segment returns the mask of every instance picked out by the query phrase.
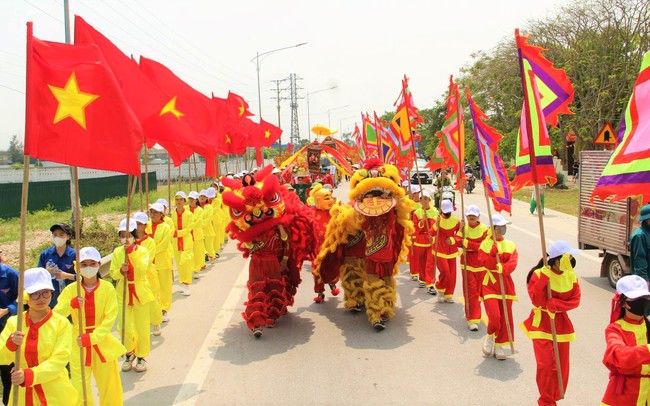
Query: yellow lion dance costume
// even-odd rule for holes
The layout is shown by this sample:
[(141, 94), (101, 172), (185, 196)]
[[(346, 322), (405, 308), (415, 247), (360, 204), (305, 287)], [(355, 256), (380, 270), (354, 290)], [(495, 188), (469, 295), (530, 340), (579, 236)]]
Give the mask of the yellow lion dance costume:
[(345, 307), (350, 310), (356, 312), (361, 310), (361, 305), (365, 304), (368, 320), (378, 332), (384, 329), (388, 320), (395, 315), (396, 290), (394, 277), (398, 272), (399, 265), (405, 262), (414, 229), (410, 214), (414, 203), (406, 196), (400, 185), (401, 180), (397, 169), (394, 165), (384, 164), (377, 158), (371, 158), (365, 162), (361, 168), (354, 173), (350, 181), (349, 204), (337, 204), (330, 210), (331, 218), (325, 234), (325, 239), (320, 252), (314, 262), (314, 271), (326, 284), (340, 276), (344, 291)]

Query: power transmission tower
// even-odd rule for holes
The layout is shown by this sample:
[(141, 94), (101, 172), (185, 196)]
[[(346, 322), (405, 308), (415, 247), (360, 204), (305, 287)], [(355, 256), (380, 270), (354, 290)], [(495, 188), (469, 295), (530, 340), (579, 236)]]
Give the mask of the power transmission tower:
[(290, 96), (291, 118), (291, 130), (290, 141), (294, 146), (298, 147), (300, 144), (300, 138), (298, 116), (298, 99), (304, 98), (297, 95), (298, 91), (303, 89), (297, 86), (297, 80), (303, 80), (294, 73), (289, 75), (290, 87)]
[[(277, 109), (278, 119), (277, 124), (280, 129), (281, 127), (281, 117), (280, 113), (281, 107), (280, 101), (289, 99), (286, 97), (281, 97), (281, 93), (284, 91), (289, 90), (288, 88), (280, 88), (280, 84), (288, 80), (289, 78), (273, 80), (270, 81), (275, 84), (275, 88), (272, 88), (271, 91), (275, 92), (275, 96), (270, 98), (277, 101)], [(282, 142), (280, 137), (279, 142), (279, 153), (282, 154)]]

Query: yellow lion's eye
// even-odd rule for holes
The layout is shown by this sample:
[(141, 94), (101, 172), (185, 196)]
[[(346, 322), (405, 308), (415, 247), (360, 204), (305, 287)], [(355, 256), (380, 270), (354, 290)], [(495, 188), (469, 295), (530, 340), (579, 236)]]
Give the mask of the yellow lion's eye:
[(366, 178), (368, 177), (368, 171), (365, 169), (359, 169), (358, 172), (361, 176), (361, 177)]
[(379, 169), (379, 172), (382, 177), (385, 173), (385, 169), (382, 165)]

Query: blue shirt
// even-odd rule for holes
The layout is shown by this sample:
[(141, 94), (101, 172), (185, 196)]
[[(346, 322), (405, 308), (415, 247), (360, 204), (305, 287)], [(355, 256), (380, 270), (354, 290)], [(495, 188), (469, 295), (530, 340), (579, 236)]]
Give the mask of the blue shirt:
[(7, 319), (12, 315), (16, 315), (17, 305), (16, 301), (18, 293), (18, 274), (16, 270), (6, 265), (0, 263), (0, 308), (5, 308), (9, 310), (9, 313), (0, 319), (0, 331), (5, 327)]
[[(57, 253), (55, 245), (42, 251), (39, 258), (38, 267), (46, 268), (46, 264), (51, 260), (61, 271), (74, 275), (75, 275), (73, 264), (76, 259), (76, 251), (68, 245), (62, 256)], [(60, 284), (64, 285), (64, 287), (74, 282), (74, 280), (64, 280), (60, 281), (55, 279), (53, 282), (54, 291), (50, 305), (51, 309), (56, 305), (59, 294), (60, 295), (62, 288)]]

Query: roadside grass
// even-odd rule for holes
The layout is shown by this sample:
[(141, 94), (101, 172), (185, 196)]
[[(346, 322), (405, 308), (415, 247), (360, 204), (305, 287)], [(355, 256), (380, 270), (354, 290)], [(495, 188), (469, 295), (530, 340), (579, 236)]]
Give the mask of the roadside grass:
[[(26, 221), (26, 231), (28, 238), (31, 231), (40, 231), (49, 230), (51, 225), (62, 222), (71, 224), (71, 210), (57, 211), (50, 207), (46, 209), (28, 213)], [(95, 219), (99, 216), (107, 214), (118, 214), (123, 213), (126, 217), (127, 203), (127, 198), (124, 196), (106, 199), (100, 202), (81, 207), (81, 217), (87, 221)], [(0, 219), (0, 243), (12, 242), (20, 240), (20, 218), (13, 218), (9, 219)], [(159, 185), (156, 191), (150, 191), (149, 196), (149, 203), (151, 204), (160, 198), (164, 198), (168, 200), (168, 190), (167, 185)], [(146, 210), (144, 195), (141, 202), (140, 195), (136, 192), (134, 197), (132, 211)], [(171, 195), (173, 199), (174, 194), (178, 189), (177, 183), (172, 183), (171, 188)], [(182, 183), (182, 189), (188, 192), (190, 189), (187, 182)], [(209, 187), (203, 182), (199, 182), (199, 188), (205, 188)], [(196, 184), (194, 183), (191, 190), (196, 189)]]
[[(545, 208), (555, 210), (569, 215), (578, 216), (578, 195), (579, 189), (571, 184), (569, 189), (560, 189), (548, 188), (544, 189), (545, 203)], [(530, 203), (532, 195), (534, 189), (531, 187), (527, 187), (514, 193), (512, 198), (528, 203)]]

